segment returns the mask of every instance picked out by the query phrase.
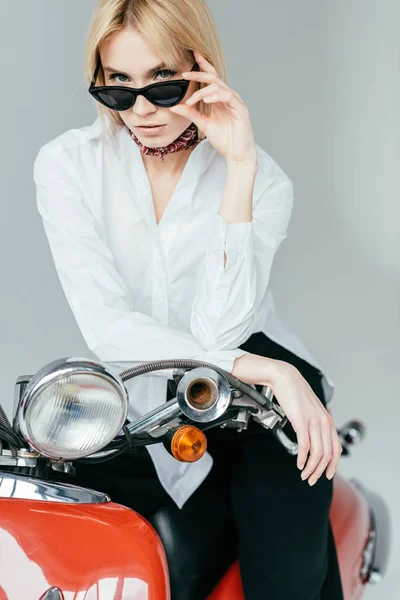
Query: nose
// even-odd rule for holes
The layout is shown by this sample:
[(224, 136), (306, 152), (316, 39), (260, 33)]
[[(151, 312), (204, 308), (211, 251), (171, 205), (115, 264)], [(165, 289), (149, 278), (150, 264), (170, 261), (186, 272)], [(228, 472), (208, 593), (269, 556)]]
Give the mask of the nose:
[(157, 107), (145, 98), (143, 95), (139, 94), (136, 98), (135, 102), (132, 109), (137, 115), (142, 116), (150, 113), (154, 113), (157, 109)]

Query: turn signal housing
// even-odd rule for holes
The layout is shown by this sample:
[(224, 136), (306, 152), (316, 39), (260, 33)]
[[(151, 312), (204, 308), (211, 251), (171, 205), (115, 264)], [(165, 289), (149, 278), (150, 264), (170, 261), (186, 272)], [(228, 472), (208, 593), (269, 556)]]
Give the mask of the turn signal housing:
[(185, 425), (172, 432), (172, 439), (169, 444), (170, 448), (170, 452), (176, 460), (183, 462), (196, 462), (203, 456), (207, 448), (207, 439), (204, 433), (197, 427), (190, 425)]

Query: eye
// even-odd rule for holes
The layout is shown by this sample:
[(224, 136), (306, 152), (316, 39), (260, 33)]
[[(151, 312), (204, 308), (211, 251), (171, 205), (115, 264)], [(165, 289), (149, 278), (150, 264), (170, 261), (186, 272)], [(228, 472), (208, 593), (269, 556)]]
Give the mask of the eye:
[(172, 76), (176, 75), (177, 71), (172, 70), (168, 69), (161, 69), (163, 70), (156, 71), (155, 75), (162, 73), (167, 74), (167, 77), (163, 77), (161, 78), (162, 80), (166, 79), (170, 76)]
[[(168, 69), (163, 69), (159, 70), (154, 73), (154, 77), (155, 77), (159, 74), (164, 74), (165, 76), (160, 78), (162, 79), (160, 80), (165, 80), (177, 74), (177, 71), (172, 70)], [(114, 80), (118, 83), (127, 83), (127, 80), (129, 80), (129, 77), (120, 73), (115, 73), (109, 76), (109, 80)], [(123, 80), (119, 79), (121, 78), (125, 78)]]
[[(129, 79), (128, 77), (122, 74), (117, 73), (113, 73), (115, 74), (110, 75), (109, 80), (117, 80), (118, 83), (125, 83), (127, 79)], [(119, 77), (124, 77), (125, 79), (125, 81), (120, 81), (116, 78), (121, 78)]]

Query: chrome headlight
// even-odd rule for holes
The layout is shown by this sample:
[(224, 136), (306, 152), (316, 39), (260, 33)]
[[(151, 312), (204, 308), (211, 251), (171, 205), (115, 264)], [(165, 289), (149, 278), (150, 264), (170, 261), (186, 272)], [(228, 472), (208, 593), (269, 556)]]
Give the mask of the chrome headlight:
[(109, 370), (106, 365), (84, 358), (63, 358), (51, 362), (37, 372), (30, 380), (23, 394), (18, 410), (19, 425), (22, 433), (32, 447), (45, 456), (53, 458), (72, 459), (82, 458), (99, 450), (112, 441), (121, 429), (126, 419), (128, 407), (128, 394), (121, 379)]

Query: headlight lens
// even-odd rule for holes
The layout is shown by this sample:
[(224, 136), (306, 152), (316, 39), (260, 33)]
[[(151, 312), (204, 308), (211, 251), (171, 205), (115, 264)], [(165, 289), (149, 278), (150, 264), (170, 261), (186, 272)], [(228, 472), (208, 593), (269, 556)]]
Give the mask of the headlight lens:
[(19, 420), (21, 431), (33, 448), (46, 456), (53, 458), (75, 459), (85, 457), (103, 448), (118, 434), (126, 419), (128, 404), (127, 392), (121, 379), (110, 371), (105, 365), (84, 358), (70, 358), (54, 361), (39, 371), (30, 381), (21, 400), (19, 408)]

